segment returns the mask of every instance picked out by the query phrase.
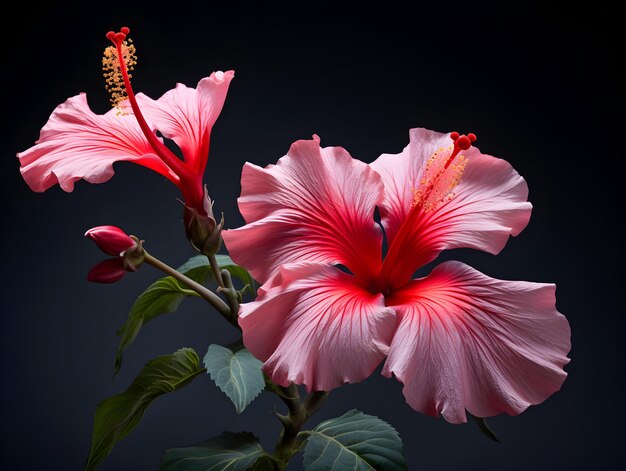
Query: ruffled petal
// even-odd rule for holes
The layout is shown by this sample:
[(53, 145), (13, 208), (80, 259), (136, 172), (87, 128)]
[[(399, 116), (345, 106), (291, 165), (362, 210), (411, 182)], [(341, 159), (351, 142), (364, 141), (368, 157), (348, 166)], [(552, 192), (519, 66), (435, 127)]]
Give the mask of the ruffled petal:
[(190, 88), (180, 83), (173, 89), (167, 92), (156, 101), (142, 94), (137, 94), (137, 100), (147, 122), (156, 128), (167, 138), (174, 140), (180, 149), (186, 162), (199, 171), (204, 171), (208, 155), (211, 130), (223, 108), (230, 82), (234, 76), (234, 70), (225, 72), (217, 71), (199, 81), (197, 88)]
[(238, 201), (241, 213), (248, 224), (239, 229), (222, 232), (230, 254), (237, 263), (246, 267), (262, 284), (270, 279), (282, 264), (303, 261), (345, 265), (365, 284), (378, 272), (381, 262), (381, 230), (373, 219), (375, 207), (382, 199), (383, 190), (379, 175), (366, 164), (351, 157), (343, 148), (335, 147), (320, 148), (318, 138), (311, 140), (302, 140), (294, 143), (287, 154), (275, 164), (262, 168), (246, 162), (242, 175), (242, 193)]
[(385, 307), (383, 295), (371, 293), (356, 284), (354, 277), (335, 268), (320, 264), (301, 263), (284, 266), (266, 285), (256, 301), (241, 305), (239, 323), (243, 331), (244, 344), (256, 357), (265, 362), (264, 371), (278, 384), (286, 386), (290, 383), (303, 384), (310, 390), (330, 390), (345, 383), (355, 383), (369, 376), (386, 355), (396, 322), (395, 311)]
[[(528, 189), (525, 181), (506, 161), (480, 153), (477, 148), (472, 147), (456, 158), (455, 164), (448, 169), (449, 175), (439, 180), (432, 194), (445, 199), (437, 204), (428, 204), (412, 222), (409, 234), (402, 242), (402, 253), (410, 253), (412, 257), (403, 257), (404, 262), (394, 267), (395, 276), (399, 281), (390, 285), (396, 287), (409, 280), (416, 269), (434, 259), (442, 250), (456, 248), (472, 248), (496, 254), (504, 247), (510, 235), (518, 235), (529, 222), (532, 205), (527, 201)], [(383, 154), (371, 165), (382, 177), (385, 188), (384, 202), (380, 208), (382, 221), (389, 244), (393, 243), (402, 225), (407, 219), (416, 197), (415, 193), (423, 185), (430, 159), (437, 152), (445, 156), (446, 152), (450, 153), (452, 142), (450, 135), (419, 128), (410, 130), (410, 144), (399, 154)], [(453, 173), (460, 159), (464, 160), (464, 170)], [(451, 179), (460, 176), (460, 180), (456, 186), (451, 187)]]
[(41, 131), (39, 139), (34, 146), (23, 152), (16, 154), (20, 161), (23, 178), (33, 191), (42, 192), (57, 183), (67, 192), (72, 192), (75, 181), (83, 179), (91, 183), (101, 183), (110, 179), (114, 174), (113, 163), (119, 161), (131, 161), (149, 168), (177, 183), (179, 178), (154, 154), (153, 150), (145, 138), (132, 114), (119, 114), (117, 110), (112, 110), (103, 115), (94, 114), (89, 108), (85, 93), (70, 98), (56, 108)]
[(466, 422), (466, 410), (477, 417), (486, 417), (505, 412), (511, 415), (519, 414), (529, 406), (540, 403), (560, 388), (567, 374), (563, 370), (570, 347), (570, 330), (568, 320), (555, 309), (555, 286), (551, 284), (495, 280), (459, 262), (446, 262), (435, 268), (428, 277), (413, 281), (387, 299), (387, 305), (393, 307), (398, 315), (398, 326), (382, 373), (387, 376), (395, 375), (404, 385), (403, 392), (409, 405), (417, 411), (434, 416), (441, 414), (450, 423)]

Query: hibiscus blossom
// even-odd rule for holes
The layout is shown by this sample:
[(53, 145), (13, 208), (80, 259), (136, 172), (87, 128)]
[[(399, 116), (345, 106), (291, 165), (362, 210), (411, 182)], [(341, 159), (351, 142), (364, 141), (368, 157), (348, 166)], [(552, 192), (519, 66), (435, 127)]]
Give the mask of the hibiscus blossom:
[[(320, 148), (319, 139), (297, 141), (277, 164), (262, 168), (246, 162), (242, 176), (242, 192), (238, 204), (247, 225), (222, 233), (233, 260), (247, 268), (263, 285), (256, 300), (241, 306), (239, 321), (247, 348), (264, 363), (264, 370), (278, 385), (303, 384), (310, 390), (326, 390), (365, 379), (386, 358), (382, 372), (401, 381), (406, 402), (417, 411), (458, 423), (466, 421), (466, 410), (481, 418), (501, 413), (518, 414), (532, 404), (540, 403), (560, 388), (567, 374), (563, 370), (570, 347), (570, 326), (555, 306), (555, 285), (493, 279), (460, 262), (443, 262), (424, 278), (412, 279), (417, 269), (434, 260), (445, 249), (467, 247), (498, 254), (511, 235), (516, 235), (527, 225), (531, 212), (526, 182), (506, 161), (483, 154), (472, 144), (477, 137), (415, 129), (410, 132), (410, 143), (399, 155), (383, 154), (371, 166), (353, 158), (340, 147)], [(381, 216), (380, 226), (373, 217), (377, 206)], [(383, 233), (389, 247), (383, 259)]]
[[(136, 62), (135, 47), (127, 37), (129, 29), (124, 27), (118, 32), (108, 32), (107, 37), (114, 45), (104, 50), (103, 69), (114, 108), (103, 115), (92, 113), (85, 94), (73, 96), (56, 108), (41, 131), (39, 139), (34, 146), (18, 154), (23, 177), (32, 190), (42, 192), (58, 183), (67, 193), (73, 191), (75, 181), (83, 179), (91, 183), (102, 183), (114, 176), (113, 163), (119, 161), (129, 161), (151, 169), (169, 179), (180, 189), (187, 207), (205, 216), (211, 211), (203, 185), (202, 180), (207, 161), (211, 129), (222, 109), (230, 82), (234, 75), (234, 71), (216, 72), (201, 80), (195, 89), (179, 84), (155, 101), (142, 94), (135, 95), (131, 86), (130, 74)], [(156, 134), (157, 130), (165, 137), (173, 140), (180, 149), (183, 159), (174, 154)]]

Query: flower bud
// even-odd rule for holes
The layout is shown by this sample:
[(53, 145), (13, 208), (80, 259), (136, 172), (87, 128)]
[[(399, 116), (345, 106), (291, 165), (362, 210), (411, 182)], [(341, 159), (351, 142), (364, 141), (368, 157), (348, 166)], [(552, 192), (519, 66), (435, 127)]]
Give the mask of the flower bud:
[(144, 261), (145, 255), (141, 241), (136, 236), (129, 236), (120, 229), (114, 226), (98, 226), (87, 231), (85, 236), (91, 238), (98, 246), (102, 250), (107, 254), (116, 256), (116, 258), (107, 259), (94, 266), (89, 272), (87, 276), (88, 281), (103, 283), (112, 283), (121, 279), (126, 272), (132, 272), (136, 271)]
[(119, 258), (111, 258), (102, 261), (93, 267), (88, 273), (87, 280), (91, 282), (104, 283), (113, 283), (119, 280), (124, 276), (126, 272), (123, 259)]
[(119, 256), (124, 252), (137, 243), (134, 240), (118, 227), (109, 225), (104, 225), (91, 228), (85, 233), (85, 237), (87, 237), (94, 241), (99, 248), (108, 255)]
[(224, 223), (223, 215), (218, 225), (212, 211), (212, 205), (205, 186), (204, 212), (199, 211), (195, 208), (190, 207), (185, 205), (183, 218), (187, 238), (196, 250), (208, 256), (216, 253), (221, 248), (221, 233)]

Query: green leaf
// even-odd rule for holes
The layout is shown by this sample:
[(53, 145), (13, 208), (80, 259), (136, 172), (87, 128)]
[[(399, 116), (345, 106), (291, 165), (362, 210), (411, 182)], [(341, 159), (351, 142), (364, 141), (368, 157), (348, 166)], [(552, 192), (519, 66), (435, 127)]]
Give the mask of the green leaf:
[(467, 411), (467, 415), (471, 417), (477, 424), (482, 433), (487, 437), (492, 440), (498, 443), (502, 443), (501, 442), (496, 435), (489, 426), (485, 418), (478, 417), (474, 416)]
[[(117, 335), (121, 337), (115, 357), (115, 375), (119, 372), (122, 361), (123, 352), (135, 339), (143, 325), (162, 314), (175, 312), (185, 297), (190, 296), (197, 296), (196, 292), (189, 289), (172, 277), (168, 276), (160, 279), (149, 286), (135, 301), (123, 326), (118, 330)], [(203, 256), (196, 256), (188, 260), (185, 264), (178, 268), (179, 272), (200, 283), (204, 283), (210, 271), (207, 258)]]
[(342, 471), (383, 470), (390, 471), (407, 469), (405, 460), (402, 454), (402, 442), (396, 430), (387, 423), (374, 416), (364, 414), (356, 410), (351, 410), (342, 416), (321, 423), (311, 431), (301, 432), (304, 436), (308, 435), (304, 456), (304, 468), (308, 471)]
[(92, 470), (106, 458), (114, 448), (115, 444), (131, 432), (139, 422), (148, 406), (160, 395), (178, 390), (187, 384), (204, 370), (200, 365), (199, 357), (193, 349), (183, 348), (172, 354), (158, 357), (148, 362), (132, 384), (125, 392), (103, 400), (97, 407), (95, 413), (91, 449), (84, 469)]
[(237, 412), (241, 413), (265, 387), (265, 380), (261, 369), (263, 364), (244, 348), (240, 349), (235, 352), (228, 348), (213, 344), (209, 347), (204, 359), (204, 364), (211, 378), (216, 384), (231, 400), (235, 406)]
[[(159, 279), (142, 292), (131, 308), (127, 319), (123, 326), (118, 330), (117, 335), (121, 337), (115, 357), (115, 375), (119, 372), (121, 365), (124, 350), (133, 342), (143, 325), (162, 314), (172, 313), (176, 311), (184, 298), (188, 296), (197, 296), (197, 294), (170, 276)], [(207, 256), (198, 255), (191, 258), (176, 270), (199, 283), (203, 284), (209, 279), (214, 279)], [(256, 289), (254, 281), (250, 274), (243, 268), (235, 264), (228, 255), (216, 255), (216, 260), (220, 268), (228, 270), (232, 276), (238, 278), (243, 284), (248, 292), (254, 296)]]
[(224, 432), (223, 434), (196, 446), (168, 449), (161, 462), (159, 471), (200, 471), (215, 470), (244, 471), (252, 468), (260, 470), (265, 469), (273, 469), (269, 455), (264, 451), (255, 436), (247, 432), (238, 433)]
[(212, 274), (209, 262), (206, 256), (202, 255), (198, 255), (190, 258), (184, 264), (177, 268), (177, 271), (186, 275), (187, 276), (200, 283), (204, 283)]

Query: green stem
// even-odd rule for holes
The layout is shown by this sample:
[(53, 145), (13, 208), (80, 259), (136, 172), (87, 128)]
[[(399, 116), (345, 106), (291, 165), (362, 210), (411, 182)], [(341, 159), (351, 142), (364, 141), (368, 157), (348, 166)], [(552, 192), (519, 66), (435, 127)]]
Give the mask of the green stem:
[(214, 254), (207, 256), (214, 276), (220, 288), (225, 288), (225, 283), (223, 278), (221, 272), (219, 265)]
[(301, 407), (300, 399), (300, 395), (297, 386), (292, 383), (287, 387), (278, 386), (279, 390), (283, 393), (280, 396), (283, 401), (288, 407), (289, 413), (296, 414), (298, 413)]
[(316, 413), (321, 407), (324, 403), (329, 393), (325, 391), (316, 391), (308, 394), (304, 401), (303, 406), (307, 413), (308, 418), (309, 417)]
[(210, 304), (224, 317), (232, 324), (238, 327), (236, 320), (233, 324), (233, 318), (230, 307), (217, 295), (204, 286), (191, 279), (144, 251), (144, 261), (170, 276), (171, 276), (197, 293)]
[(288, 463), (291, 457), (298, 452), (302, 444), (303, 440), (299, 435), (301, 429), (305, 423), (321, 406), (329, 393), (321, 391), (309, 393), (303, 401), (300, 400), (300, 396), (296, 386), (292, 384), (286, 388), (275, 385), (269, 388), (278, 395), (288, 407), (289, 412), (287, 416), (276, 414), (283, 425), (283, 431), (282, 431), (273, 456), (278, 470), (282, 471), (286, 469)]
[(223, 293), (227, 300), (230, 310), (231, 323), (239, 328), (237, 317), (238, 319), (239, 305), (239, 299), (238, 294), (233, 284), (231, 275), (228, 270), (225, 269), (221, 271), (221, 278), (223, 281), (223, 286), (218, 287), (217, 291)]

